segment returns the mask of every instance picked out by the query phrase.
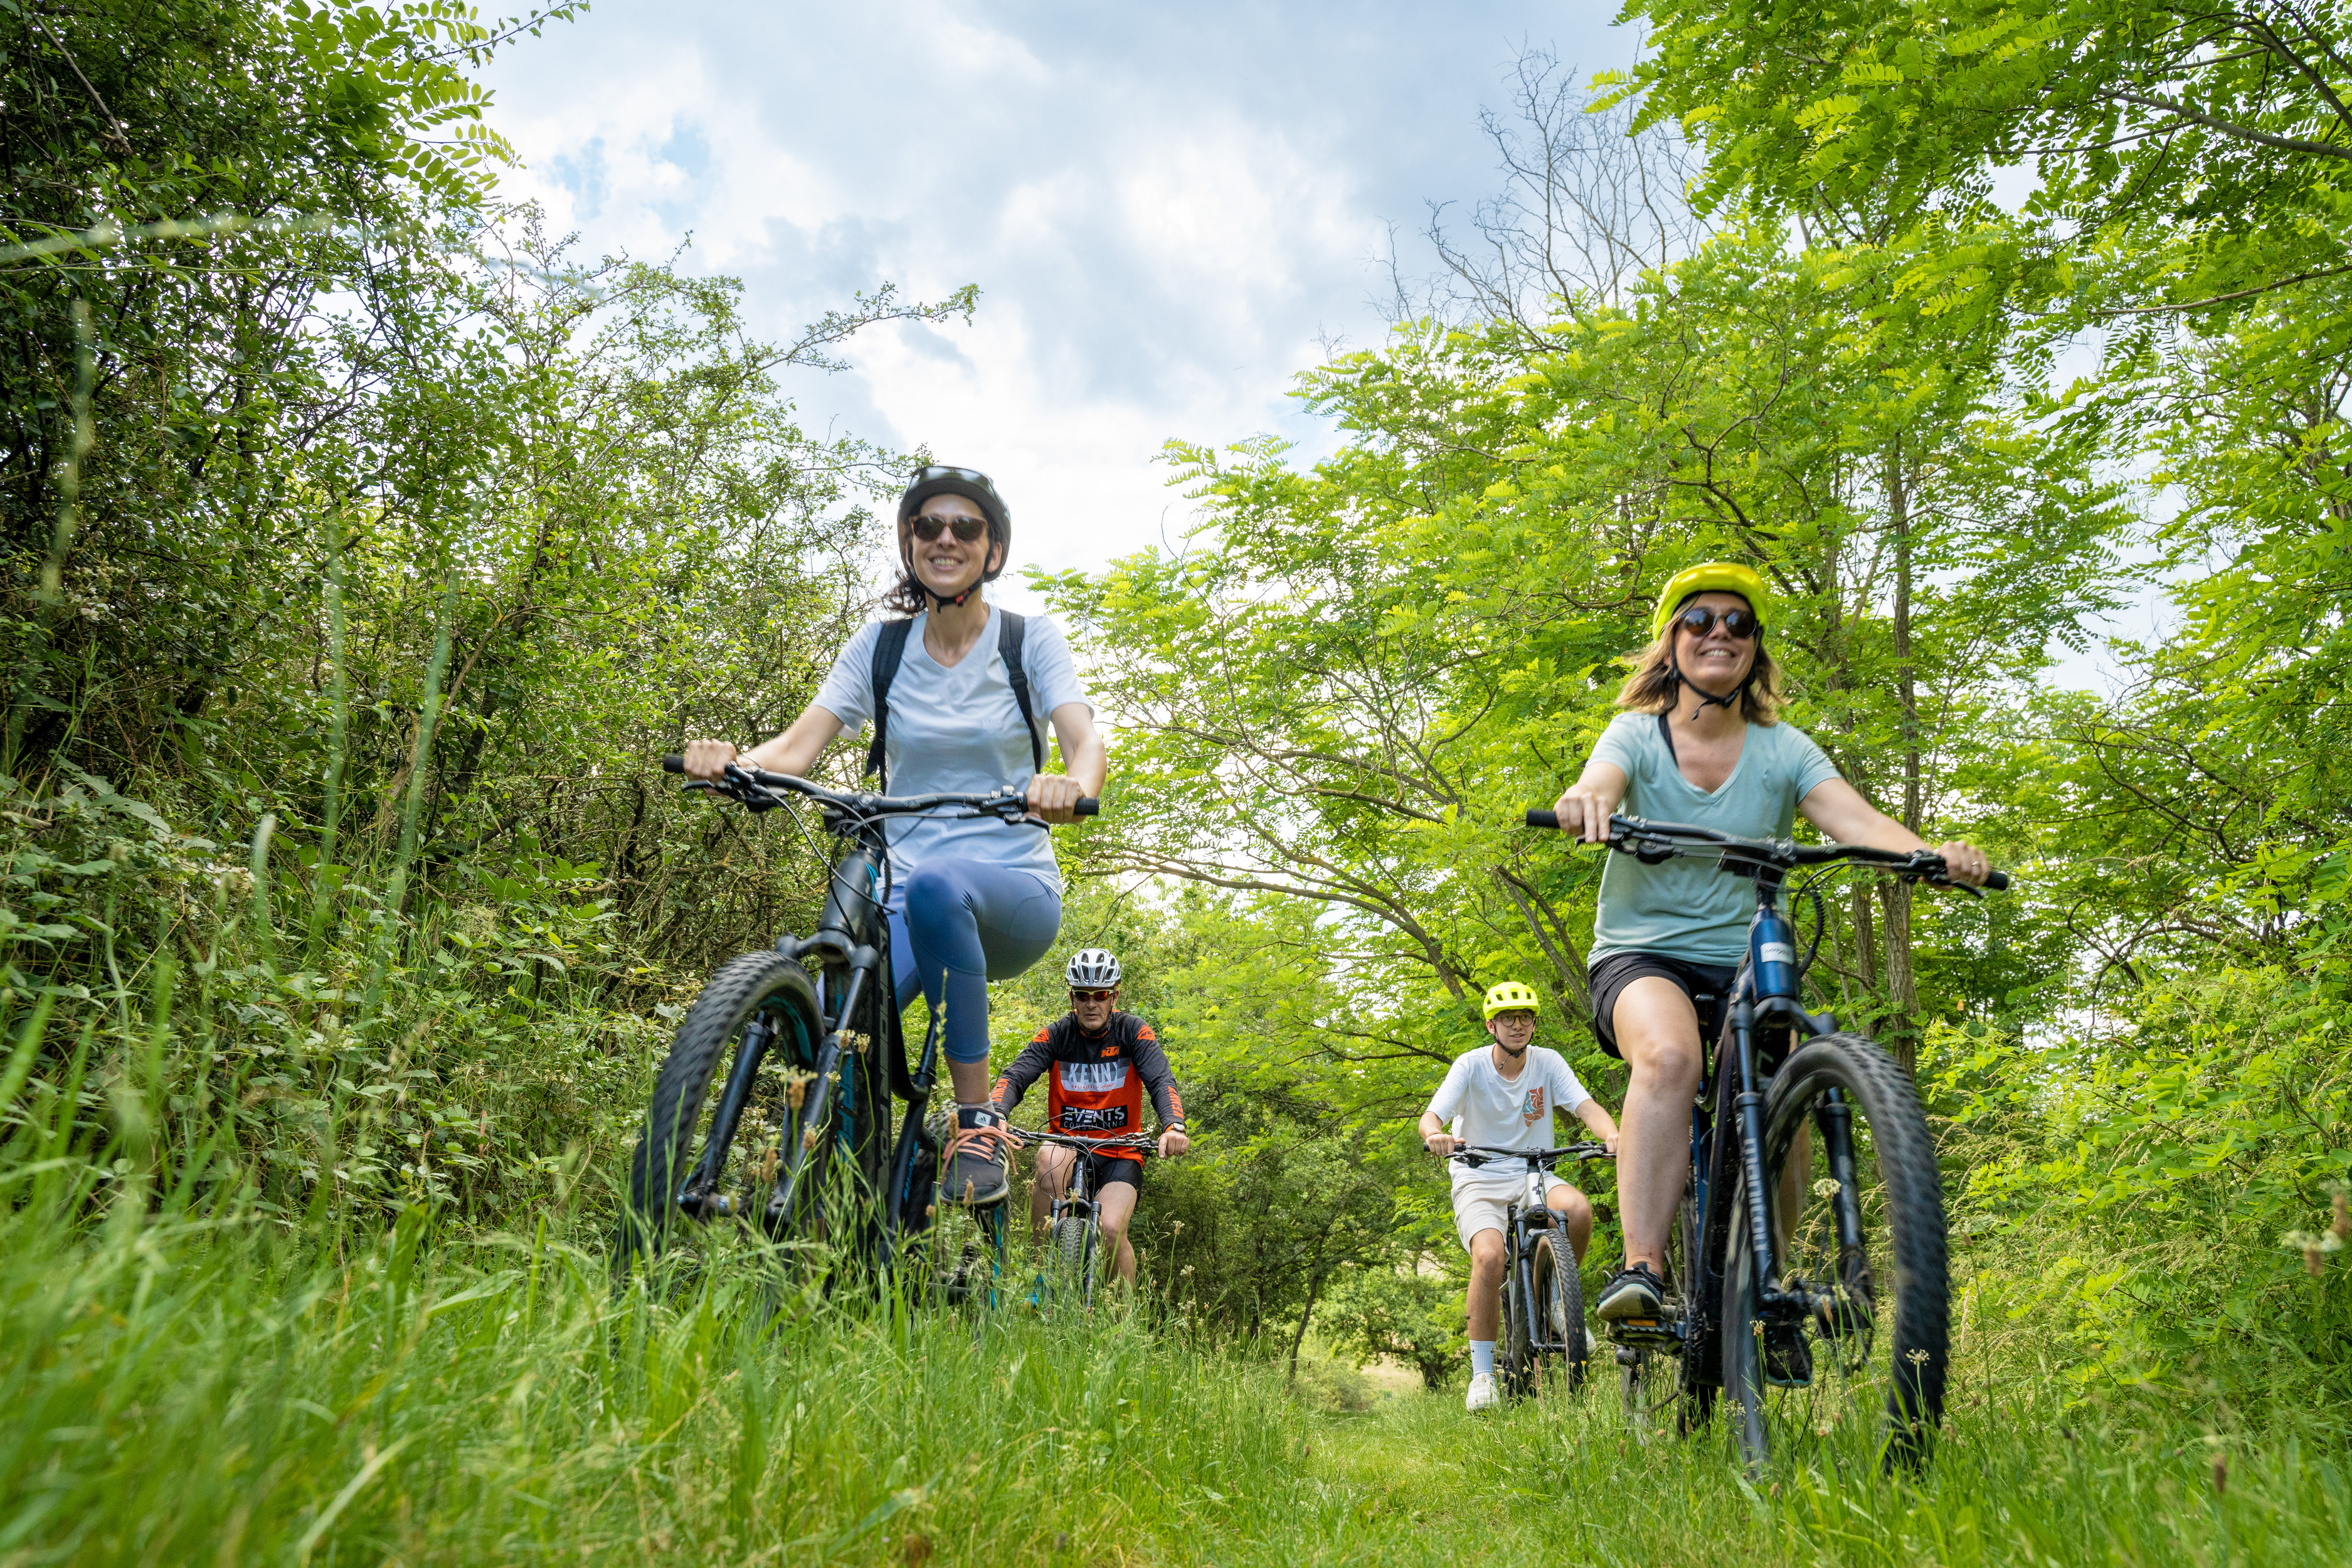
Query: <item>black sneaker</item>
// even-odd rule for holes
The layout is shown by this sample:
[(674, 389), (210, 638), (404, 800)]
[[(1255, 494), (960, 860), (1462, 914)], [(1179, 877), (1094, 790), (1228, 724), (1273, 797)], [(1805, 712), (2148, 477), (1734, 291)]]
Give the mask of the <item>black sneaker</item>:
[(1598, 1318), (1612, 1322), (1629, 1319), (1656, 1319), (1661, 1312), (1664, 1290), (1664, 1279), (1646, 1263), (1637, 1263), (1619, 1269), (1607, 1282), (1593, 1309)]
[[(977, 1207), (1003, 1201), (1009, 1192), (1003, 1145), (987, 1142), (962, 1142), (957, 1145), (943, 1183), (942, 1196), (950, 1202)], [(1004, 1118), (990, 1106), (958, 1106), (956, 1123), (959, 1131), (1004, 1126)]]
[(1789, 1321), (1769, 1324), (1764, 1332), (1763, 1370), (1766, 1384), (1780, 1387), (1809, 1387), (1812, 1378), (1812, 1366), (1807, 1338), (1801, 1322)]

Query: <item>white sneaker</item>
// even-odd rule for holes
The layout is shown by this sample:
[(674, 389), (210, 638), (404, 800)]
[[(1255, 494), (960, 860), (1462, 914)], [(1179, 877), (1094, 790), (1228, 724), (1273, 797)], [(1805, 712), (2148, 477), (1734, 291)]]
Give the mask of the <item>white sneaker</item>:
[(1465, 1399), (1465, 1410), (1475, 1412), (1491, 1408), (1499, 1404), (1499, 1394), (1496, 1378), (1492, 1373), (1477, 1373), (1471, 1379)]

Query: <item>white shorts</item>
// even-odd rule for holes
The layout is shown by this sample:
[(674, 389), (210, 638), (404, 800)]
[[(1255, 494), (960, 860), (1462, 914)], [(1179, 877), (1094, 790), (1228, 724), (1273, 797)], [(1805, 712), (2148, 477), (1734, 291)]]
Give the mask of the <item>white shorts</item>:
[[(1519, 1202), (1526, 1191), (1523, 1179), (1507, 1187), (1471, 1185), (1454, 1187), (1452, 1197), (1459, 1238), (1466, 1252), (1474, 1237), (1481, 1230), (1491, 1229), (1507, 1235), (1507, 1212), (1511, 1205)], [(1548, 1201), (1550, 1192), (1570, 1184), (1547, 1172), (1545, 1192)]]

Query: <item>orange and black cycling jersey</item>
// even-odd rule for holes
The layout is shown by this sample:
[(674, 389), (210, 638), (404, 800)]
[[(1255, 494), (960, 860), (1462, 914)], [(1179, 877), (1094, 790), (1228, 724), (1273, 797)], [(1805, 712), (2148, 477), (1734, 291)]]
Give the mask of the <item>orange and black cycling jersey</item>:
[(1051, 1072), (1047, 1120), (1054, 1131), (1078, 1137), (1118, 1138), (1141, 1132), (1143, 1091), (1148, 1086), (1161, 1128), (1182, 1121), (1183, 1110), (1172, 1071), (1151, 1027), (1135, 1015), (1114, 1011), (1101, 1035), (1087, 1036), (1070, 1014), (1040, 1029), (996, 1083), (992, 1098), (1000, 1110), (1009, 1113), (1038, 1076)]

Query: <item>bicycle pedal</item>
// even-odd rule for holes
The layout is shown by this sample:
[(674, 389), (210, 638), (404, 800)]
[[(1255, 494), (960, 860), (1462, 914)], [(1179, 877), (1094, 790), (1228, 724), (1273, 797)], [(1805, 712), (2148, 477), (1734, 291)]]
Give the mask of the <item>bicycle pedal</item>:
[(1660, 1318), (1628, 1318), (1615, 1321), (1612, 1325), (1611, 1337), (1616, 1343), (1633, 1345), (1672, 1344), (1677, 1338), (1674, 1330)]

